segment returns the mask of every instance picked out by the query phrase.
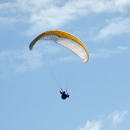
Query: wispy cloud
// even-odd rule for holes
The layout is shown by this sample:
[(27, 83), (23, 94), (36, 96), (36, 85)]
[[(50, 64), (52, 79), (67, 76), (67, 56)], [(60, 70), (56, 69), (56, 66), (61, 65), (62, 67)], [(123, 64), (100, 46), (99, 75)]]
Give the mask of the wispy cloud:
[[(2, 18), (0, 18), (0, 23), (3, 23), (2, 25), (3, 27), (3, 24), (5, 25), (10, 24), (12, 24), (13, 22), (13, 24), (19, 21), (14, 18), (4, 17)], [(1, 25), (0, 24), (0, 26), (1, 26)]]
[(101, 128), (101, 121), (91, 121), (93, 122), (87, 121), (86, 125), (83, 127), (79, 129), (82, 130), (100, 130)]
[(43, 53), (41, 53), (41, 50), (36, 49), (36, 51), (34, 50), (35, 51), (30, 51), (28, 50), (30, 49), (26, 48), (22, 50), (12, 50), (4, 51), (0, 53), (0, 71), (2, 71), (4, 75), (5, 74), (9, 72), (15, 73), (16, 72), (22, 72), (22, 73), (27, 71), (29, 70), (31, 71), (36, 69), (37, 68), (42, 66), (43, 64), (43, 59), (42, 61)]
[(90, 57), (93, 58), (104, 58), (109, 57), (113, 55), (122, 53), (130, 49), (128, 48), (130, 47), (119, 46), (113, 49), (108, 50), (110, 49), (100, 49), (94, 52), (95, 53), (90, 53)]
[(128, 112), (128, 111), (119, 112), (115, 111), (115, 112), (110, 114), (108, 117), (104, 116), (101, 116), (98, 120), (88, 121), (86, 122), (85, 126), (79, 128), (78, 130), (94, 130), (109, 129), (116, 129), (114, 128), (119, 126), (118, 125), (124, 121), (124, 118)]
[[(71, 53), (66, 53), (70, 51), (68, 51), (64, 52), (67, 54), (63, 54), (62, 49), (56, 46), (54, 46), (44, 43), (46, 44), (40, 44), (36, 45), (34, 49), (31, 51), (30, 52), (28, 48), (26, 48), (22, 50), (11, 50), (0, 52), (0, 71), (5, 75), (11, 72), (12, 73), (19, 73), (17, 72), (23, 73), (27, 71), (32, 71), (45, 65), (45, 63), (49, 63), (49, 65), (54, 65), (59, 64), (62, 62), (67, 62), (76, 61), (80, 58), (76, 58), (78, 57), (74, 55), (71, 55)], [(90, 58), (101, 58), (108, 57), (115, 54), (119, 54), (129, 49), (129, 47), (125, 47), (119, 46), (116, 48), (111, 50), (103, 49), (98, 50), (94, 53), (90, 53)], [(64, 51), (67, 50), (66, 48)]]
[(13, 50), (5, 51), (0, 53), (0, 69), (3, 73), (14, 72), (24, 72), (28, 70), (29, 68), (29, 70), (33, 70), (38, 67), (42, 65), (41, 54), (37, 52), (31, 53), (33, 52), (29, 52), (29, 50), (25, 49), (23, 50)]
[(129, 111), (124, 111), (121, 113), (120, 113), (116, 111), (115, 112), (109, 115), (107, 119), (108, 119), (112, 120), (112, 124), (113, 126), (117, 126), (118, 124), (122, 122), (125, 116), (128, 112)]
[[(2, 74), (6, 75), (11, 72), (12, 73), (23, 73), (27, 71), (32, 71), (44, 66), (45, 64), (52, 65), (50, 66), (58, 64), (62, 62), (72, 61), (76, 59), (76, 58), (67, 53), (65, 56), (62, 51), (63, 51), (61, 47), (53, 46), (53, 44), (47, 44), (46, 41), (43, 45), (43, 43), (38, 43), (40, 44), (36, 45), (32, 51), (29, 50), (29, 48), (25, 48), (20, 50), (11, 50), (0, 52), (0, 70), (2, 73)], [(67, 50), (66, 52), (68, 52)]]
[[(104, 13), (110, 12), (108, 13), (119, 12), (121, 13), (129, 10), (126, 9), (128, 9), (130, 5), (130, 1), (128, 0), (92, 0), (94, 1), (86, 0), (74, 0), (62, 1), (62, 2), (58, 0), (28, 0), (30, 1), (22, 0), (15, 0), (17, 1), (13, 2), (0, 3), (0, 6), (1, 14), (4, 14), (2, 18), (12, 17), (12, 19), (21, 19), (25, 24), (25, 22), (30, 24), (30, 27), (26, 33), (26, 34), (31, 35), (35, 33), (41, 32), (41, 31), (45, 30), (58, 28), (66, 24), (70, 21), (75, 20), (82, 16), (83, 17), (87, 15), (89, 13)], [(112, 28), (113, 25), (109, 26)]]
[(111, 23), (107, 26), (102, 29), (101, 29), (99, 33), (95, 39), (104, 38), (105, 38), (111, 35), (115, 35), (125, 33), (129, 33), (130, 31), (130, 17), (127, 18), (122, 20), (118, 19), (117, 19), (113, 22)]

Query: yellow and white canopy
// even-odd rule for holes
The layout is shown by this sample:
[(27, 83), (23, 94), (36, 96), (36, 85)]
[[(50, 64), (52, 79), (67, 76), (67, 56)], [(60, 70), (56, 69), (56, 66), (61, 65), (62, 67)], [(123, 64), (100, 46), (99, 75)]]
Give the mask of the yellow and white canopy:
[(55, 42), (67, 48), (73, 52), (78, 56), (81, 58), (84, 63), (87, 63), (89, 59), (89, 53), (85, 45), (76, 37), (71, 34), (68, 33), (63, 31), (57, 30), (50, 30), (52, 31), (48, 31), (43, 33), (38, 36), (30, 43), (29, 48), (31, 51), (35, 43), (39, 40), (47, 40)]

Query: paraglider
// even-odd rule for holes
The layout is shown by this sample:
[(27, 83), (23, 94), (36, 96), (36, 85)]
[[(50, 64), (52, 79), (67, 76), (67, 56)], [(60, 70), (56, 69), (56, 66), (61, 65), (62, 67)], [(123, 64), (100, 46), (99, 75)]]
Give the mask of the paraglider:
[[(82, 60), (84, 64), (88, 62), (89, 58), (89, 53), (85, 45), (76, 37), (69, 33), (63, 31), (57, 30), (50, 30), (52, 31), (47, 31), (43, 33), (38, 36), (30, 43), (29, 48), (31, 50), (32, 50), (35, 44), (38, 40), (46, 40), (54, 42), (68, 49), (73, 52)], [(60, 92), (62, 95), (62, 99), (65, 99), (69, 97), (69, 94), (66, 94), (65, 91), (61, 92), (60, 90)]]
[(68, 98), (69, 98), (70, 95), (64, 91), (63, 90), (59, 92), (62, 94), (61, 97), (64, 101), (65, 99)]

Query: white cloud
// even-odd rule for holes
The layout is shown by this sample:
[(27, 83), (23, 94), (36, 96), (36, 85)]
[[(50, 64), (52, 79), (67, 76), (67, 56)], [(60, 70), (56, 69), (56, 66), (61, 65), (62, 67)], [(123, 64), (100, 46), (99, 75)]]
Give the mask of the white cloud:
[(32, 34), (40, 32), (44, 30), (59, 28), (60, 26), (64, 25), (70, 21), (75, 20), (79, 18), (79, 16), (85, 16), (89, 13), (93, 13), (116, 12), (122, 12), (120, 13), (127, 11), (127, 7), (129, 7), (130, 5), (130, 1), (128, 0), (92, 0), (94, 1), (86, 0), (74, 0), (62, 1), (62, 2), (59, 0), (27, 0), (29, 1), (23, 0), (16, 0), (16, 2), (8, 2), (0, 4), (0, 8), (2, 15), (3, 13), (5, 18), (9, 15), (16, 19), (22, 19), (24, 23), (25, 21), (31, 25), (26, 34), (32, 35)]
[[(19, 73), (17, 72), (23, 73), (27, 71), (32, 71), (43, 66), (44, 66), (45, 63), (49, 63), (50, 66), (54, 65), (59, 64), (62, 62), (72, 61), (76, 61), (77, 62), (78, 58), (74, 55), (73, 57), (72, 53), (67, 53), (70, 51), (64, 50), (65, 54), (62, 52), (64, 48), (60, 48), (56, 46), (52, 46), (54, 45), (52, 43), (50, 47), (50, 44), (44, 43), (44, 45), (40, 44), (37, 44), (33, 50), (31, 51), (30, 52), (28, 48), (21, 50), (11, 50), (0, 52), (0, 71), (5, 75), (11, 72), (12, 73)], [(115, 54), (119, 54), (129, 49), (129, 47), (125, 47), (119, 46), (117, 48), (110, 50), (105, 49), (101, 49), (97, 51), (94, 53), (90, 53), (90, 58), (101, 58), (108, 57)]]
[(24, 72), (28, 70), (28, 69), (30, 70), (34, 70), (36, 68), (41, 66), (42, 65), (41, 54), (36, 52), (33, 53), (26, 49), (22, 50), (23, 51), (19, 50), (13, 50), (5, 51), (0, 53), (0, 70), (5, 72), (2, 73), (5, 73), (6, 71), (6, 73), (11, 71), (12, 72)]
[(27, 49), (19, 50), (12, 50), (4, 51), (0, 53), (0, 71), (4, 72), (3, 73), (3, 74), (11, 72), (13, 73), (18, 72), (26, 72), (28, 70), (33, 70), (41, 66), (42, 66), (43, 63), (42, 58), (42, 54), (40, 52), (36, 51), (30, 52), (28, 48)]
[(79, 129), (82, 130), (100, 130), (101, 128), (101, 121), (91, 121), (93, 122), (87, 121), (86, 125), (83, 127)]
[(106, 49), (100, 49), (93, 53), (90, 53), (90, 57), (93, 58), (105, 58), (113, 55), (122, 53), (130, 49), (128, 48), (130, 47), (128, 47), (119, 46), (115, 48), (110, 50)]
[(108, 118), (109, 119), (113, 120), (112, 121), (112, 125), (115, 126), (116, 126), (123, 121), (124, 117), (128, 112), (129, 111), (125, 111), (118, 113), (120, 112), (115, 111), (115, 112), (109, 115)]
[(98, 35), (95, 39), (104, 38), (108, 37), (110, 35), (114, 35), (124, 33), (129, 33), (130, 31), (130, 17), (127, 18), (123, 20), (118, 20), (120, 19), (114, 20), (116, 21), (109, 24), (109, 25), (100, 30), (99, 34)]
[(11, 50), (0, 52), (0, 70), (3, 74), (7, 75), (6, 74), (11, 72), (12, 73), (19, 73), (17, 72), (23, 73), (27, 71), (32, 71), (44, 66), (45, 64), (45, 63), (52, 66), (57, 64), (57, 65), (62, 62), (65, 62), (75, 60), (76, 58), (72, 56), (68, 53), (67, 49), (65, 49), (66, 54), (63, 54), (62, 49), (64, 49), (64, 48), (56, 46), (52, 44), (49, 44), (45, 42), (46, 43), (40, 43), (36, 45), (32, 51), (29, 50), (29, 48), (26, 48), (22, 50)]
[(3, 23), (5, 25), (15, 23), (19, 21), (14, 18), (4, 17), (2, 18), (0, 18), (0, 23)]
[(117, 124), (118, 125), (124, 121), (124, 118), (128, 112), (128, 111), (119, 112), (115, 111), (115, 112), (110, 114), (108, 117), (104, 116), (101, 116), (98, 120), (88, 121), (86, 122), (85, 126), (78, 128), (78, 130), (95, 130), (108, 129), (112, 129), (110, 130), (115, 129), (116, 126), (117, 128)]

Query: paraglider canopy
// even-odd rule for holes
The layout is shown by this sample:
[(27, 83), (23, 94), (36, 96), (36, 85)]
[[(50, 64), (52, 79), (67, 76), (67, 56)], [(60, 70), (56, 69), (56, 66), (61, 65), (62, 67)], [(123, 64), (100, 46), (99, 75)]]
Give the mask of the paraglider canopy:
[(31, 51), (33, 47), (38, 40), (47, 40), (55, 42), (67, 48), (73, 52), (78, 56), (79, 56), (84, 63), (87, 63), (89, 59), (89, 53), (85, 45), (76, 37), (69, 33), (63, 31), (57, 30), (50, 30), (52, 31), (48, 31), (43, 33), (38, 36), (30, 43), (29, 48)]

